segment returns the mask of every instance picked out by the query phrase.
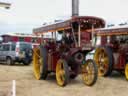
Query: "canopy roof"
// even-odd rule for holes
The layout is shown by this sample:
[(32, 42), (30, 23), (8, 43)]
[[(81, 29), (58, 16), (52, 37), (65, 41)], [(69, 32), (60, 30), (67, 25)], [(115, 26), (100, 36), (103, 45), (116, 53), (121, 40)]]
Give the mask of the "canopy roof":
[[(33, 32), (36, 34), (43, 34), (45, 32), (52, 32), (64, 30), (69, 29), (71, 29), (71, 24), (75, 22), (80, 23), (82, 25), (87, 25), (87, 24), (92, 26), (93, 24), (95, 28), (103, 28), (105, 25), (105, 21), (102, 19), (97, 17), (89, 16), (77, 16), (79, 17), (74, 17), (68, 20), (61, 22), (49, 25), (48, 25), (38, 28), (33, 29)], [(87, 27), (87, 29), (91, 28), (87, 26), (80, 26), (83, 27)]]
[(111, 28), (105, 28), (97, 29), (93, 32), (97, 35), (102, 36), (117, 35), (128, 35), (128, 25), (127, 27), (123, 27)]

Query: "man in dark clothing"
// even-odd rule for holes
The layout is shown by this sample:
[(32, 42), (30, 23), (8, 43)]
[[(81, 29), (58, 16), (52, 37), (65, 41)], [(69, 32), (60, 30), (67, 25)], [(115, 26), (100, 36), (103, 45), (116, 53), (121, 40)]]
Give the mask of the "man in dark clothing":
[(67, 33), (63, 38), (63, 39), (66, 45), (67, 43), (68, 47), (69, 45), (70, 47), (73, 42), (73, 38), (70, 33)]

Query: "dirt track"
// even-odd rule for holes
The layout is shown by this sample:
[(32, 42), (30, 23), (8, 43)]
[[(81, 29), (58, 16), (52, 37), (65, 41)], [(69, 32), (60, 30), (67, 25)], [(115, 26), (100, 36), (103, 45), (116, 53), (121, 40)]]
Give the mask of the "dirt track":
[(49, 76), (47, 80), (45, 81), (39, 81), (34, 78), (32, 70), (32, 65), (28, 66), (21, 65), (7, 66), (9, 65), (0, 64), (0, 96), (6, 96), (7, 92), (8, 92), (11, 85), (11, 80), (16, 80), (16, 89), (17, 96), (128, 96), (128, 82), (126, 81), (124, 76), (118, 73), (112, 75), (111, 77), (107, 78), (98, 78), (98, 80), (96, 84), (92, 87), (88, 87), (83, 84), (79, 77), (74, 80), (70, 80), (72, 81), (65, 87), (64, 88), (57, 86), (55, 79), (55, 76)]

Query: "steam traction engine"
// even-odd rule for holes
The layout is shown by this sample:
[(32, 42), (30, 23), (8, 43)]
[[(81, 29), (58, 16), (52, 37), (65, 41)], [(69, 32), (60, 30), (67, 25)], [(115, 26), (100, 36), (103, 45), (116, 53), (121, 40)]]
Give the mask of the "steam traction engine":
[(121, 28), (117, 28), (101, 29), (95, 30), (95, 34), (97, 38), (98, 36), (100, 40), (101, 38), (101, 42), (100, 44), (96, 49), (94, 56), (94, 60), (95, 60), (98, 66), (98, 72), (100, 76), (107, 76), (111, 74), (112, 70), (116, 70), (120, 72), (125, 72), (126, 79), (128, 79), (128, 63), (127, 65), (128, 61), (128, 28), (126, 27), (119, 27)]
[[(91, 29), (93, 30), (95, 28), (102, 28), (105, 26), (105, 22), (101, 18), (86, 16), (77, 16), (65, 21), (42, 27), (34, 29), (34, 33), (40, 35), (42, 35), (42, 43), (39, 48), (36, 48), (32, 51), (34, 51), (33, 56), (33, 64), (34, 74), (37, 80), (38, 79), (46, 79), (49, 73), (55, 73), (56, 75), (57, 84), (61, 86), (65, 86), (68, 83), (69, 79), (75, 79), (80, 73), (82, 76), (82, 78), (85, 84), (89, 86), (93, 85), (96, 82), (97, 78), (97, 68), (93, 60), (89, 59), (90, 60), (85, 60), (86, 54), (91, 51), (92, 51), (94, 47), (92, 45), (92, 36), (91, 32), (87, 32), (86, 30)], [(52, 36), (49, 38), (45, 38), (45, 33), (51, 33)], [(59, 34), (60, 39), (58, 40), (57, 38)]]

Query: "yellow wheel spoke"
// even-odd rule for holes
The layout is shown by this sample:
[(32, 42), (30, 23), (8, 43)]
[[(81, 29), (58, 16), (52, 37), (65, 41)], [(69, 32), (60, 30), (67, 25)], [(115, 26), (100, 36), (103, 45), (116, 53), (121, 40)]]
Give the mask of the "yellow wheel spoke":
[(66, 68), (64, 64), (67, 64), (65, 61), (60, 59), (61, 60), (58, 60), (56, 67), (56, 78), (58, 85), (63, 86), (67, 83), (67, 77), (66, 79), (67, 75), (66, 73), (67, 71), (66, 70), (67, 66)]
[(60, 74), (63, 75), (65, 74), (65, 71), (64, 70), (60, 70)]
[(125, 76), (128, 81), (128, 64), (126, 64), (125, 69)]
[(95, 54), (94, 55), (94, 59), (98, 67), (98, 72), (100, 76), (103, 76), (107, 71), (109, 67), (109, 58), (104, 48), (97, 48)]
[(95, 71), (94, 66), (92, 61), (87, 61), (86, 64), (82, 65), (82, 77), (85, 84), (89, 85), (94, 81), (95, 75)]
[(40, 50), (37, 48), (36, 47), (33, 51), (33, 62), (34, 74), (36, 78), (36, 79), (40, 79), (41, 75), (40, 77), (40, 68), (41, 66), (40, 57), (41, 59), (40, 54)]

